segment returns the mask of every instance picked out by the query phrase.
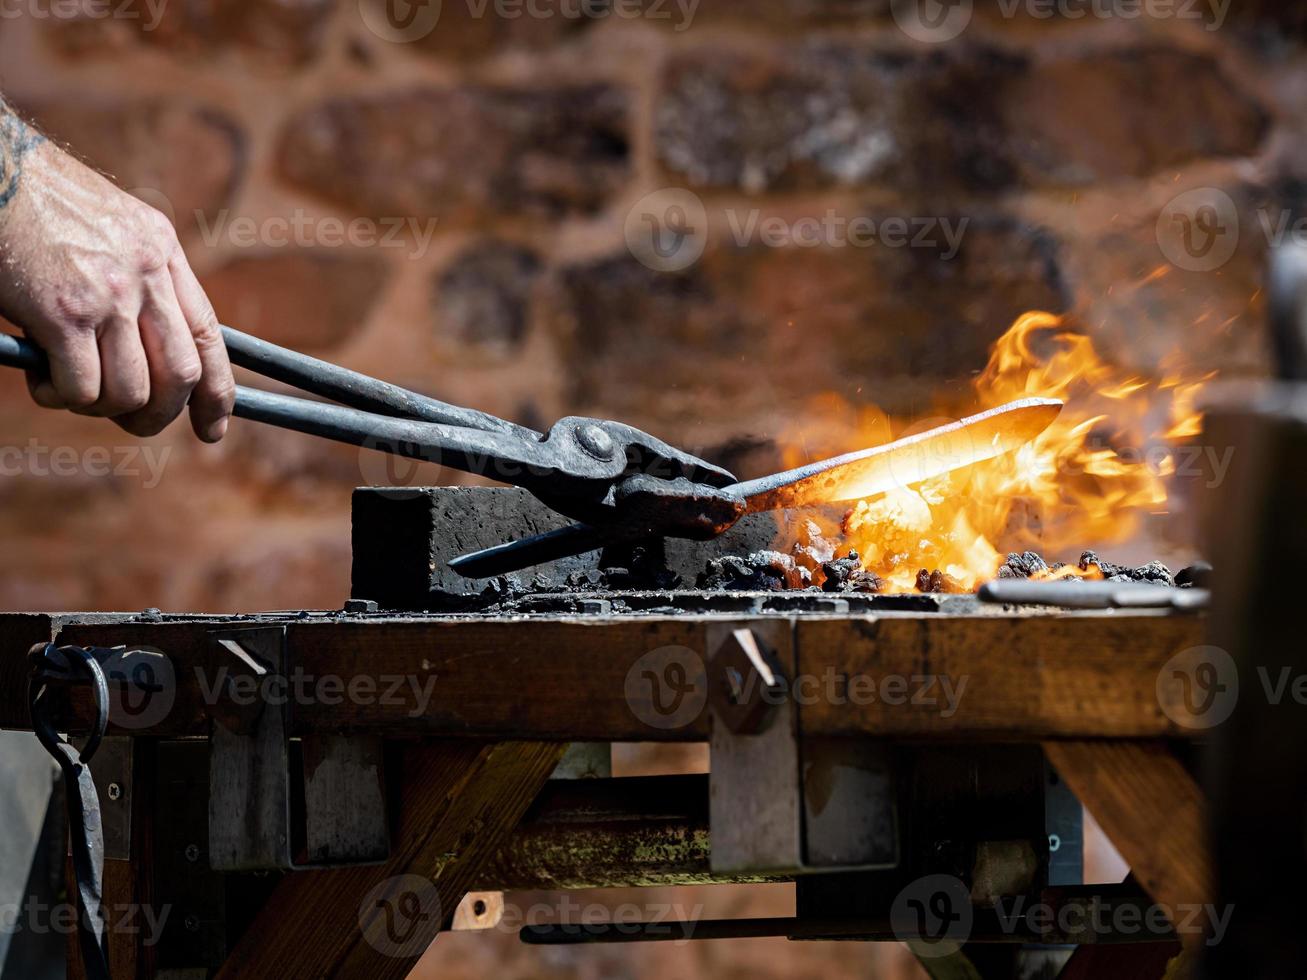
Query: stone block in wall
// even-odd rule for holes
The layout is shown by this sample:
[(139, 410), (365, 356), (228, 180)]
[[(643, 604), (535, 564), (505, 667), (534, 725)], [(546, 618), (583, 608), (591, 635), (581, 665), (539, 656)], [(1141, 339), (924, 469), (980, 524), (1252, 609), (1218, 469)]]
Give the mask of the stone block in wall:
[(723, 51), (719, 45), (691, 49), (672, 58), (665, 69), (655, 117), (656, 153), (669, 173), (696, 187), (734, 187), (750, 191), (841, 185), (886, 185), (906, 191), (940, 194), (996, 191), (1029, 186), (1079, 186), (1120, 177), (1144, 176), (1197, 158), (1254, 154), (1268, 126), (1267, 114), (1248, 93), (1242, 92), (1211, 57), (1162, 47), (1034, 57), (966, 43), (935, 50), (820, 41), (793, 48), (772, 47)]
[(509, 353), (520, 347), (528, 332), (532, 292), (541, 270), (540, 258), (531, 250), (501, 241), (490, 240), (474, 244), (457, 255), (437, 276), (433, 293), (437, 334), (448, 341), (475, 350), (493, 354)]
[(1000, 215), (966, 221), (955, 253), (872, 242), (863, 246), (809, 248), (723, 245), (709, 249), (695, 265), (678, 273), (654, 271), (624, 252), (559, 270), (546, 314), (561, 338), (569, 368), (570, 410), (601, 412), (639, 424), (643, 420), (746, 419), (796, 406), (826, 389), (906, 415), (931, 408), (936, 392), (965, 394), (971, 374), (986, 365), (988, 346), (1023, 312), (1035, 308), (1063, 311), (1068, 303), (1055, 242), (1048, 233)]
[(289, 119), (280, 137), (276, 155), (281, 176), (294, 185), (364, 215), (456, 219), (491, 213), (560, 215), (569, 212), (597, 211), (626, 180), (630, 167), (626, 93), (608, 85), (588, 85), (525, 90), (481, 87), (421, 88), (375, 95), (330, 98)]
[(300, 350), (328, 350), (343, 343), (355, 331), (361, 328), (388, 280), (388, 267), (381, 256), (367, 251), (324, 247), (271, 251), (233, 257), (201, 279), (221, 321), (271, 342)]
[(105, 17), (102, 4), (80, 16), (52, 18), (48, 26), (50, 42), (57, 52), (80, 59), (129, 55), (137, 46), (148, 46), (182, 58), (213, 56), (232, 48), (246, 51), (271, 64), (293, 67), (309, 62), (318, 54), (337, 0), (168, 0), (162, 3), (113, 4), (120, 15)]
[(217, 110), (184, 102), (159, 99), (105, 104), (84, 99), (41, 102), (22, 107), (51, 138), (66, 146), (76, 156), (112, 178), (118, 184), (169, 215), (184, 241), (215, 221), (233, 197), (245, 170), (245, 138), (235, 122)]

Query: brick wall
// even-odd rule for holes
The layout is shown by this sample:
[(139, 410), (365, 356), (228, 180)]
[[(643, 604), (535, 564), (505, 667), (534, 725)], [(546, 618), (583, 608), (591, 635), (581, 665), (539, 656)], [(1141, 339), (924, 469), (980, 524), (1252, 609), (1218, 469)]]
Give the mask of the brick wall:
[[(568, 412), (614, 415), (696, 448), (725, 448), (745, 472), (774, 462), (770, 438), (804, 413), (815, 390), (909, 415), (965, 402), (968, 381), (1013, 316), (1032, 306), (1073, 312), (1111, 358), (1148, 375), (1179, 345), (1189, 362), (1256, 372), (1264, 361), (1257, 291), (1268, 216), (1300, 194), (1294, 167), (1302, 141), (1302, 18), (1268, 3), (1131, 17), (1109, 4), (1066, 2), (1048, 19), (1039, 0), (981, 2), (952, 40), (917, 40), (910, 5), (850, 0), (613, 4), (454, 0), (426, 7), (400, 36), (373, 1), (129, 0), (72, 10), (26, 0), (0, 18), (0, 85), (56, 137), (172, 216), (223, 319), (244, 329), (458, 401), (538, 424)], [(367, 456), (239, 423), (221, 448), (196, 447), (180, 426), (148, 444), (163, 474), (127, 458), (138, 448), (107, 425), (33, 411), (15, 378), (3, 388), (2, 444), (24, 451), (0, 485), (0, 531), (20, 562), (0, 571), (5, 605), (242, 608), (337, 603), (346, 591), (347, 487), (360, 483), (434, 477)], [(1193, 271), (1168, 259), (1157, 221), (1178, 194), (1203, 187), (1242, 221), (1229, 255), (1215, 270)], [(671, 259), (648, 250), (669, 243), (687, 206), (697, 234)], [(95, 446), (134, 474), (103, 477), (86, 453)], [(74, 461), (50, 478), (39, 458), (60, 448)]]

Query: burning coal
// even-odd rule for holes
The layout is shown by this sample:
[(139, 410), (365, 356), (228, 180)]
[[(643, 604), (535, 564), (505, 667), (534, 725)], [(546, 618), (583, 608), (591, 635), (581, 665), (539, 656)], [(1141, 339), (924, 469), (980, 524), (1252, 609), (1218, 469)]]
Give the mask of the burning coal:
[[(836, 528), (805, 519), (776, 548), (806, 571), (813, 584), (849, 581), (853, 556), (862, 574), (853, 577), (862, 589), (887, 592), (971, 591), (1000, 573), (1011, 554), (1080, 555), (1087, 544), (1104, 547), (1126, 542), (1137, 534), (1145, 517), (1168, 513), (1168, 485), (1184, 442), (1201, 433), (1201, 416), (1195, 407), (1197, 395), (1215, 373), (1192, 377), (1177, 369), (1154, 379), (1127, 374), (1098, 356), (1090, 338), (1067, 329), (1061, 317), (1041, 311), (1023, 314), (993, 346), (987, 366), (973, 384), (980, 410), (1036, 395), (1064, 401), (1062, 414), (1032, 442), (1007, 455), (854, 503)], [(822, 440), (807, 425), (784, 438), (786, 467), (880, 443), (941, 424), (941, 419), (924, 420), (903, 429), (875, 407), (849, 405), (834, 395), (822, 395), (814, 402), (812, 417), (826, 422), (854, 420), (838, 438)], [(1031, 572), (1038, 577), (1103, 577), (1099, 562), (1083, 560)]]

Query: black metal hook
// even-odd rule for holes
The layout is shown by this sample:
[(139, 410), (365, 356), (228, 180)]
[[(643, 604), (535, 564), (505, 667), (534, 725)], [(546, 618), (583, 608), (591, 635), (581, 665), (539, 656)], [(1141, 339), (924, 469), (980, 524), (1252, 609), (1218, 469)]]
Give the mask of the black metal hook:
[(50, 679), (71, 680), (75, 672), (80, 671), (92, 687), (96, 708), (95, 724), (84, 747), (79, 752), (78, 761), (85, 766), (98, 749), (107, 728), (109, 713), (109, 696), (106, 676), (97, 659), (87, 650), (74, 646), (57, 647), (52, 643), (34, 646), (29, 654), (33, 666), (28, 685), (28, 705), (33, 728), (40, 742), (57, 760), (65, 757), (58, 746), (66, 743), (55, 729), (48, 711), (47, 690)]

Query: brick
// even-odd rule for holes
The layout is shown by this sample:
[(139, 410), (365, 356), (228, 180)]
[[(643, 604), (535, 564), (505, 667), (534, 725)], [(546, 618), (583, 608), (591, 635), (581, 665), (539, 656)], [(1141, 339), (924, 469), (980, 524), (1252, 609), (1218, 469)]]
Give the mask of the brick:
[(932, 193), (995, 191), (1027, 186), (1077, 186), (1119, 177), (1147, 175), (1194, 159), (1255, 153), (1267, 128), (1266, 111), (1225, 76), (1213, 58), (1160, 47), (1036, 59), (968, 43), (942, 50), (898, 50), (847, 43), (816, 42), (798, 49), (695, 49), (672, 58), (665, 70), (655, 117), (655, 148), (664, 167), (693, 186), (772, 189), (871, 184)]
[[(357, 488), (353, 498), (352, 537), (353, 559), (351, 597), (376, 601), (384, 609), (414, 610), (439, 608), (448, 598), (480, 593), (488, 581), (463, 578), (448, 568), (448, 562), (459, 555), (563, 526), (571, 521), (547, 507), (526, 491), (515, 487), (446, 487), (390, 488)], [(707, 543), (668, 538), (666, 548), (667, 567), (681, 576), (683, 587), (692, 589), (708, 558), (723, 554), (742, 554), (768, 547), (777, 539), (779, 524), (789, 512), (749, 514), (722, 536)], [(564, 585), (569, 573), (596, 568), (599, 555), (593, 552), (529, 568), (513, 574), (526, 585), (538, 575), (553, 587)]]
[(754, 419), (781, 416), (818, 391), (837, 390), (856, 402), (874, 402), (889, 411), (916, 415), (931, 405), (934, 391), (964, 390), (970, 373), (985, 366), (988, 347), (1020, 313), (1032, 308), (1062, 310), (1069, 304), (1051, 234), (995, 214), (966, 224), (956, 256), (948, 259), (924, 249), (903, 247), (785, 248), (723, 246), (710, 249), (698, 263), (679, 275), (652, 271), (624, 253), (562, 268), (547, 307), (549, 321), (562, 340), (569, 369), (571, 411), (611, 415), (676, 438), (676, 427), (721, 419), (736, 432), (748, 432)]
[(540, 259), (530, 250), (499, 241), (488, 241), (474, 245), (457, 256), (436, 278), (434, 302), (438, 333), (454, 342), (492, 353), (505, 353), (520, 347), (528, 331), (532, 288), (540, 275)]
[(338, 346), (363, 325), (388, 279), (386, 266), (378, 256), (331, 249), (297, 249), (292, 251), (235, 257), (201, 279), (222, 322), (278, 344), (302, 350), (326, 350)]
[(212, 223), (230, 201), (244, 174), (246, 153), (245, 140), (236, 123), (215, 109), (160, 99), (104, 104), (83, 100), (40, 103), (23, 107), (41, 128), (90, 165), (109, 175), (116, 183), (169, 214), (183, 237), (194, 235), (201, 226), (197, 213)]
[(1032, 184), (1077, 186), (1123, 177), (1142, 177), (1204, 158), (1245, 156), (1256, 152), (1268, 128), (1268, 115), (1251, 96), (1240, 90), (1211, 57), (1163, 48), (1145, 48), (1095, 53), (1091, 56), (1050, 61), (1011, 81), (1003, 101), (1003, 120), (1013, 145), (1025, 147), (1016, 159), (1024, 180)]
[(380, 96), (329, 99), (290, 120), (281, 135), (277, 155), (281, 175), (296, 186), (369, 216), (468, 217), (485, 212), (530, 212), (547, 216), (570, 212), (594, 212), (624, 183), (630, 169), (625, 93), (609, 86), (580, 86), (527, 91), (494, 88), (412, 89)]
[(313, 60), (319, 53), (335, 0), (173, 0), (157, 6), (158, 20), (154, 22), (150, 7), (141, 1), (122, 9), (140, 12), (140, 17), (107, 17), (97, 14), (52, 19), (49, 36), (56, 51), (80, 59), (128, 54), (138, 46), (149, 46), (179, 57), (215, 56), (232, 48), (255, 54), (259, 59), (282, 66), (298, 66)]

